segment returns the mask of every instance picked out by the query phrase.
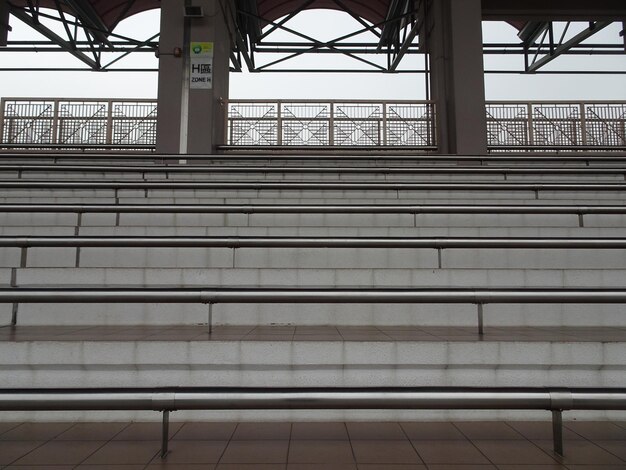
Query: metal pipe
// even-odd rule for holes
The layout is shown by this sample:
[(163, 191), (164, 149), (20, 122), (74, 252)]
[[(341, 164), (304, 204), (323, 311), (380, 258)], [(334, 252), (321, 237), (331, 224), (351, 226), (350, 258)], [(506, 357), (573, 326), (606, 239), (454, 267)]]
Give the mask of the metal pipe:
[(328, 205), (304, 204), (138, 204), (0, 204), (0, 212), (11, 213), (19, 212), (34, 213), (123, 213), (127, 214), (152, 213), (191, 213), (195, 214), (204, 213), (220, 214), (231, 213), (256, 214), (405, 214), (578, 214), (626, 214), (626, 206), (622, 205), (512, 205), (508, 204), (494, 205), (476, 205), (466, 204), (462, 205), (412, 204), (338, 204)]
[(479, 304), (504, 303), (626, 303), (626, 289), (579, 289), (575, 290), (561, 289), (386, 289), (377, 288), (357, 289), (271, 289), (253, 288), (249, 289), (163, 288), (142, 288), (120, 289), (98, 288), (6, 288), (0, 289), (0, 303), (139, 303), (203, 303), (207, 304), (230, 303), (353, 303), (357, 304), (378, 303), (458, 303)]
[[(524, 410), (552, 410), (550, 389), (468, 389), (450, 387), (438, 389), (430, 388), (363, 389), (333, 388), (248, 389), (244, 388), (173, 389), (123, 390), (116, 389), (80, 390), (54, 389), (32, 390), (0, 390), (0, 411), (137, 410), (171, 411), (182, 410), (263, 410), (284, 409), (299, 410), (322, 409), (456, 409), (495, 410), (509, 409)], [(570, 390), (573, 400), (571, 410), (626, 410), (626, 389), (604, 389), (598, 391)], [(586, 396), (585, 401), (579, 401), (578, 396)]]
[(62, 236), (24, 237), (0, 236), (0, 247), (20, 247), (24, 248), (37, 247), (147, 247), (189, 248), (206, 247), (239, 248), (426, 248), (439, 249), (462, 248), (515, 248), (524, 249), (529, 248), (546, 249), (550, 248), (577, 249), (626, 249), (626, 238), (481, 238), (477, 237), (455, 238), (384, 238), (362, 237), (143, 237), (99, 237), (82, 236), (70, 237)]
[[(332, 149), (335, 153), (314, 155), (310, 154), (237, 154), (233, 156), (217, 154), (208, 155), (191, 154), (183, 156), (183, 160), (209, 162), (222, 161), (232, 163), (232, 159), (248, 161), (287, 161), (328, 160), (333, 162), (344, 161), (367, 161), (373, 159), (377, 161), (400, 161), (416, 163), (421, 162), (469, 162), (476, 163), (511, 162), (552, 162), (556, 163), (575, 162), (622, 162), (626, 159), (626, 155), (606, 154), (597, 154), (598, 147), (593, 146), (594, 153), (587, 155), (538, 155), (534, 154), (521, 156), (517, 155), (505, 155), (493, 154), (486, 156), (450, 155), (399, 155), (395, 154), (355, 155), (336, 154), (336, 150)], [(53, 159), (58, 160), (67, 159), (115, 161), (150, 160), (178, 162), (182, 157), (177, 154), (145, 154), (117, 152), (113, 154), (107, 153), (65, 153), (61, 152), (47, 153), (16, 153), (0, 152), (0, 161), (5, 160)], [(395, 147), (396, 152), (407, 152), (406, 147)], [(367, 148), (371, 153), (375, 153), (379, 148)], [(14, 144), (19, 147), (25, 144)], [(242, 150), (238, 145), (235, 149)], [(520, 147), (514, 147), (517, 151)]]
[(626, 191), (626, 183), (591, 183), (585, 182), (575, 183), (506, 183), (502, 182), (474, 183), (439, 182), (435, 183), (414, 182), (302, 182), (268, 181), (259, 182), (253, 181), (204, 181), (200, 182), (192, 181), (103, 181), (99, 180), (59, 181), (6, 180), (0, 182), (0, 189), (74, 189), (97, 190), (101, 189), (124, 190), (238, 190), (329, 190), (410, 191), (448, 191), (452, 190), (467, 191)]
[(485, 166), (453, 167), (393, 167), (371, 166), (361, 167), (351, 166), (347, 167), (333, 166), (318, 167), (302, 166), (250, 166), (238, 165), (232, 166), (178, 165), (109, 165), (72, 165), (58, 164), (54, 165), (20, 164), (0, 164), (0, 171), (35, 172), (41, 171), (50, 172), (99, 172), (118, 173), (122, 172), (161, 173), (256, 173), (302, 173), (339, 174), (343, 173), (366, 174), (498, 174), (583, 175), (617, 175), (624, 174), (626, 168), (586, 167), (567, 168), (545, 167), (489, 167)]

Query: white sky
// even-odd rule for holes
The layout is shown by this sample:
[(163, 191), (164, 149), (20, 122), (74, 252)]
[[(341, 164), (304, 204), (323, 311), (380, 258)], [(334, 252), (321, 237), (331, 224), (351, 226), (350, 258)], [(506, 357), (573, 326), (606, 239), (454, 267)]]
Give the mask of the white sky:
[[(285, 99), (423, 99), (425, 95), (424, 75), (406, 74), (335, 74), (231, 73), (230, 98)], [(156, 98), (157, 73), (33, 72), (0, 72), (0, 97)], [(550, 99), (587, 100), (626, 100), (626, 75), (524, 75), (516, 74), (498, 75), (486, 74), (487, 100), (546, 100)], [(320, 40), (328, 40), (361, 27), (351, 18), (341, 12), (316, 10), (302, 13), (288, 24), (292, 27), (306, 32)], [(26, 65), (41, 67), (75, 67), (83, 65), (67, 54), (58, 53), (18, 54), (2, 52), (0, 56), (0, 67), (18, 67)], [(626, 70), (626, 55), (613, 57), (585, 56), (561, 57), (546, 69), (595, 69)], [(158, 31), (159, 11), (150, 11), (125, 20), (115, 32), (146, 40)], [(516, 29), (502, 23), (484, 23), (484, 36), (486, 42), (516, 41)], [(341, 61), (346, 69), (353, 63), (326, 55), (317, 55), (285, 63), (286, 67), (309, 67)], [(484, 63), (487, 69), (521, 69), (521, 56), (487, 56)], [(127, 67), (157, 67), (158, 61), (150, 54), (132, 54), (119, 63)], [(14, 40), (32, 38), (37, 34), (13, 17), (11, 24), (14, 30), (9, 37)], [(615, 42), (622, 25), (615, 24), (593, 37), (592, 42)], [(423, 68), (421, 56), (405, 57), (404, 68)], [(271, 40), (290, 39), (283, 32), (271, 36)], [(318, 29), (320, 24), (326, 25), (324, 29)], [(378, 61), (386, 60), (381, 56)]]

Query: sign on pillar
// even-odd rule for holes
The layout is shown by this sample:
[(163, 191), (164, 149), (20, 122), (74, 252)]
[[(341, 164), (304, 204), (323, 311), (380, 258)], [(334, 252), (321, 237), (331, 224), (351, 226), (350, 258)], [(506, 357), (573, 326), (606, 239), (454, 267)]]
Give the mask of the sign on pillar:
[(213, 67), (213, 42), (191, 42), (190, 49), (190, 65), (191, 69), (190, 78), (190, 89), (212, 89)]

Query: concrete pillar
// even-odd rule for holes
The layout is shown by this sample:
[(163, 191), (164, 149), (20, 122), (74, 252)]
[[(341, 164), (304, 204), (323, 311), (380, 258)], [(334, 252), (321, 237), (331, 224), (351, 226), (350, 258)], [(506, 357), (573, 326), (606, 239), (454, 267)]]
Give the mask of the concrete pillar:
[(430, 4), (428, 15), (429, 34), (427, 45), (430, 57), (431, 77), (431, 99), (435, 100), (437, 108), (437, 136), (440, 153), (448, 154), (481, 155), (487, 153), (487, 135), (485, 102), (482, 27), (482, 15), (481, 0), (433, 0)]
[(9, 22), (9, 6), (7, 0), (0, 0), (0, 46), (6, 46), (8, 39), (8, 32), (10, 31)]
[[(197, 18), (184, 18), (184, 3), (179, 0), (161, 0), (162, 9), (158, 94), (157, 153), (178, 154), (214, 154), (217, 146), (224, 143), (224, 122), (226, 108), (223, 101), (228, 99), (229, 77), (229, 60), (231, 47), (229, 32), (224, 15), (217, 0), (196, 0), (190, 2), (193, 6), (202, 8), (204, 16)], [(213, 81), (211, 89), (190, 89), (189, 83), (190, 79), (189, 46), (190, 42), (214, 42), (213, 65)]]

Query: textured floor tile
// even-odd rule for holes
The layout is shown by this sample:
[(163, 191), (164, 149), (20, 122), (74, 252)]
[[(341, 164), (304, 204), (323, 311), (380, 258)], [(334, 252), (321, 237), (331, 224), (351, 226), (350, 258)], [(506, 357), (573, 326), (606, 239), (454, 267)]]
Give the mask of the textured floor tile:
[(493, 464), (526, 464), (530, 465), (543, 464), (552, 464), (557, 462), (537, 446), (530, 442), (523, 440), (474, 440), (474, 444)]
[(454, 424), (465, 436), (471, 440), (477, 439), (484, 440), (498, 440), (502, 439), (506, 440), (525, 439), (522, 435), (512, 428), (503, 422), (455, 422)]
[(346, 463), (332, 464), (325, 463), (325, 464), (287, 464), (287, 470), (358, 470), (357, 465), (353, 464)]
[(238, 424), (232, 437), (233, 440), (287, 440), (290, 438), (291, 430), (291, 423), (269, 423), (242, 423)]
[(97, 441), (106, 441), (110, 440), (128, 426), (128, 423), (77, 423), (69, 429), (56, 437), (55, 440), (86, 441), (96, 440)]
[(435, 441), (431, 440), (423, 441), (415, 441), (414, 439), (413, 444), (420, 456), (426, 464), (490, 464), (489, 460), (470, 442), (466, 440), (461, 441), (445, 440)]
[(148, 464), (160, 451), (160, 441), (110, 441), (87, 459), (84, 463), (89, 464), (103, 465), (108, 464)]
[[(496, 470), (499, 468), (490, 464), (432, 464), (427, 466), (429, 470)], [(534, 470), (536, 469), (532, 465), (525, 470)]]
[(160, 457), (157, 457), (147, 467), (141, 467), (145, 470), (214, 470), (216, 466), (213, 464), (192, 464), (170, 463), (161, 460)]
[(34, 465), (77, 465), (83, 461), (105, 444), (105, 442), (99, 441), (49, 441), (31, 452), (13, 464)]
[(428, 468), (424, 465), (418, 464), (358, 464), (358, 470), (425, 470)]
[(497, 465), (498, 470), (565, 470), (569, 468), (558, 464), (552, 464), (548, 465)]
[(409, 439), (416, 440), (463, 440), (467, 438), (451, 423), (441, 422), (412, 422), (410, 423), (401, 423), (401, 425)]
[(423, 463), (408, 440), (401, 441), (389, 440), (366, 441), (362, 440), (351, 440), (352, 446), (357, 463), (398, 464), (419, 464)]
[(229, 440), (233, 434), (237, 425), (236, 423), (229, 423), (211, 422), (207, 423), (196, 422), (192, 423), (185, 423), (180, 429), (172, 438), (172, 440)]
[(77, 470), (137, 470), (142, 470), (146, 467), (143, 465), (114, 465), (109, 464), (105, 465), (80, 465), (77, 467), (73, 467)]
[(24, 423), (0, 435), (0, 441), (7, 440), (23, 440), (44, 441), (52, 439), (66, 431), (73, 426), (73, 423)]
[(402, 440), (407, 438), (399, 423), (386, 423), (382, 422), (378, 423), (368, 422), (352, 422), (346, 424), (350, 439), (355, 440)]
[(615, 455), (621, 459), (626, 463), (626, 441), (609, 440), (605, 441), (598, 440), (593, 442), (602, 448)]
[(287, 458), (289, 442), (276, 440), (270, 441), (261, 441), (257, 440), (253, 441), (244, 440), (236, 441), (232, 440), (228, 445), (220, 463), (246, 463), (250, 464), (273, 463), (278, 464), (287, 462)]
[(575, 422), (568, 422), (564, 423), (564, 426), (587, 439), (594, 440), (622, 440), (626, 441), (626, 429), (623, 428), (611, 422), (584, 422), (579, 421)]
[[(624, 461), (602, 448), (589, 441), (564, 441), (564, 457), (555, 457), (560, 463), (569, 464), (575, 464), (579, 465), (588, 464), (616, 465), (625, 463)], [(533, 441), (548, 453), (552, 453), (552, 441)]]
[[(16, 470), (72, 470), (75, 468), (83, 468), (81, 467), (76, 467), (73, 465), (46, 465), (42, 466), (38, 465), (34, 466), (26, 465), (26, 466), (11, 465), (2, 468), (7, 470), (11, 469)], [(136, 470), (141, 470), (140, 468)]]
[[(155, 423), (133, 423), (126, 427), (112, 439), (118, 441), (160, 441), (162, 438), (162, 427), (161, 423), (153, 422)], [(170, 422), (169, 427), (170, 436), (175, 435), (176, 432), (182, 427), (183, 423), (178, 423)]]
[(169, 463), (186, 463), (194, 464), (217, 463), (223, 454), (228, 442), (226, 441), (203, 441), (181, 440), (179, 441), (171, 441), (169, 447), (169, 452), (164, 460)]
[(219, 464), (214, 470), (285, 470), (286, 466), (285, 464)]
[(294, 441), (292, 440), (289, 447), (288, 463), (354, 463), (355, 461), (349, 441), (345, 440), (336, 441), (328, 440), (308, 440)]
[(10, 430), (15, 428), (21, 424), (21, 423), (0, 422), (0, 435), (1, 435)]
[(0, 465), (7, 465), (25, 456), (35, 449), (44, 444), (44, 441), (4, 441), (0, 443)]
[[(539, 421), (535, 422), (508, 422), (507, 424), (513, 428), (527, 439), (534, 440), (549, 440), (553, 438), (552, 423), (548, 421)], [(563, 428), (563, 434), (564, 438), (569, 440), (584, 439), (580, 436), (567, 428)]]
[(292, 423), (291, 440), (334, 440), (348, 440), (348, 435), (345, 423), (324, 423), (320, 422), (306, 423)]

